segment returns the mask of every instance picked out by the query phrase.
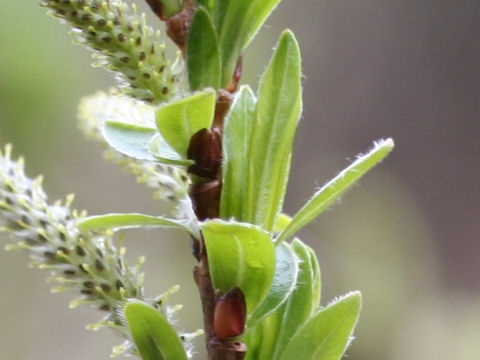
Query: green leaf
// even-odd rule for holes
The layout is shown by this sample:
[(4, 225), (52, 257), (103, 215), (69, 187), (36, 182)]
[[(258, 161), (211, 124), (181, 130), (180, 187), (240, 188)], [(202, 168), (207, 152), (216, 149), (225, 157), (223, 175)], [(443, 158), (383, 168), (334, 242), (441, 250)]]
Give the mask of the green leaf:
[(191, 137), (200, 130), (206, 128), (210, 128), (213, 122), (216, 99), (216, 92), (212, 89), (208, 89), (191, 96), (163, 106), (159, 107), (156, 114), (157, 123), (157, 127), (161, 134), (168, 144), (184, 158), (186, 158)]
[(167, 146), (159, 147), (152, 151), (152, 143), (158, 141), (159, 135), (157, 130), (153, 128), (113, 121), (106, 121), (103, 126), (102, 134), (107, 143), (117, 151), (123, 154), (136, 159), (172, 164), (183, 165), (188, 165), (193, 162), (183, 159), (173, 150)]
[(270, 234), (260, 228), (250, 224), (231, 221), (211, 220), (203, 223), (202, 230), (205, 239), (211, 276), (214, 287), (225, 293), (236, 287), (240, 288), (245, 296), (247, 307), (247, 314), (252, 313), (266, 297), (273, 280), (275, 269), (275, 251)]
[(152, 139), (150, 143), (150, 151), (157, 161), (167, 164), (189, 166), (195, 162), (193, 160), (181, 159), (179, 155), (166, 141), (158, 132)]
[(248, 187), (246, 202), (246, 220), (263, 227), (269, 231), (273, 229), (282, 208), (289, 174), (294, 138), (302, 107), (301, 92), (301, 62), (298, 44), (292, 32), (286, 30), (282, 35), (274, 55), (261, 80), (255, 121), (252, 130), (249, 158)]
[(280, 1), (281, 0), (231, 0), (229, 1), (218, 1), (216, 7), (216, 23), (219, 30), (219, 39), (223, 62), (223, 75), (222, 86), (225, 87), (231, 82), (238, 58), (254, 37), (262, 25)]
[(348, 345), (355, 326), (358, 320), (361, 308), (361, 294), (358, 292), (352, 292), (341, 298), (315, 314), (289, 341), (285, 350), (279, 360), (337, 360), (341, 359)]
[[(197, 4), (202, 6), (206, 8), (204, 9), (207, 9), (209, 13), (212, 13), (214, 10), (216, 4), (216, 0), (197, 0)], [(220, 2), (224, 2), (221, 0), (220, 0)]]
[(103, 128), (103, 135), (108, 144), (121, 153), (134, 158), (142, 160), (154, 161), (155, 159), (150, 150), (150, 143), (154, 136), (158, 133), (156, 129), (152, 128), (139, 126), (115, 121), (105, 121)]
[[(263, 321), (254, 327), (247, 327), (247, 330), (242, 339), (242, 340), (247, 346), (248, 350), (244, 360), (256, 360), (261, 359), (266, 360), (270, 360), (270, 357), (261, 357), (260, 352), (263, 345), (268, 346), (264, 343), (273, 337), (271, 333), (264, 341), (263, 336), (263, 330), (267, 321)], [(268, 348), (272, 348), (269, 345)]]
[(78, 222), (77, 225), (80, 230), (84, 232), (90, 231), (111, 229), (118, 230), (145, 227), (157, 227), (181, 229), (187, 231), (193, 235), (198, 237), (198, 231), (193, 224), (187, 224), (186, 222), (178, 220), (135, 213), (129, 213), (125, 214), (110, 214), (88, 217)]
[(217, 30), (217, 34), (220, 35), (220, 34), (225, 16), (226, 13), (228, 8), (232, 3), (232, 1), (217, 0), (219, 1), (215, 1), (215, 3), (213, 15), (215, 27)]
[(292, 219), (289, 215), (282, 213), (281, 213), (278, 218), (277, 222), (274, 229), (276, 233), (283, 231), (288, 225), (291, 221)]
[(244, 154), (248, 154), (250, 147), (251, 131), (255, 116), (256, 99), (251, 89), (247, 86), (242, 86), (236, 96), (232, 104), (231, 109), (226, 118), (223, 139), (223, 181), (220, 208), (220, 213), (222, 218), (234, 218), (240, 221), (245, 220), (244, 207), (247, 190), (248, 174), (248, 157)]
[(276, 254), (276, 266), (275, 273), (272, 285), (265, 299), (259, 307), (253, 312), (248, 320), (248, 326), (252, 326), (263, 319), (274, 311), (284, 303), (295, 288), (298, 274), (299, 272), (299, 260), (296, 256), (291, 248), (288, 244), (280, 244), (282, 245), (275, 248)]
[(132, 302), (125, 305), (124, 310), (128, 325), (137, 348), (143, 360), (188, 360), (181, 340), (174, 329), (162, 315), (155, 309), (143, 303), (137, 302)]
[(297, 246), (302, 246), (306, 250), (308, 257), (308, 261), (311, 274), (311, 294), (312, 310), (316, 309), (320, 306), (321, 292), (321, 274), (320, 269), (315, 251), (310, 247), (302, 243), (298, 244), (299, 239), (296, 239), (297, 247), (297, 255), (299, 251)]
[(316, 192), (313, 196), (297, 213), (289, 224), (276, 240), (277, 244), (293, 236), (296, 232), (309, 223), (336, 201), (339, 198), (366, 173), (389, 154), (394, 147), (394, 143), (392, 139), (378, 141), (374, 144), (374, 148), (364, 155), (360, 155), (354, 162)]
[(199, 90), (209, 87), (216, 89), (220, 88), (221, 76), (221, 59), (217, 36), (215, 29), (209, 14), (203, 7), (199, 7), (195, 14), (188, 38), (187, 55), (188, 74), (191, 90)]
[(319, 307), (320, 301), (321, 281), (319, 267), (313, 250), (298, 239), (294, 239), (292, 243), (292, 247), (296, 255), (300, 260), (300, 272), (298, 276), (295, 289), (290, 295), (288, 299), (274, 314), (267, 319), (267, 325), (266, 329), (274, 335), (273, 349), (262, 349), (264, 352), (273, 354), (271, 359), (279, 359), (279, 358), (288, 342), (295, 333)]

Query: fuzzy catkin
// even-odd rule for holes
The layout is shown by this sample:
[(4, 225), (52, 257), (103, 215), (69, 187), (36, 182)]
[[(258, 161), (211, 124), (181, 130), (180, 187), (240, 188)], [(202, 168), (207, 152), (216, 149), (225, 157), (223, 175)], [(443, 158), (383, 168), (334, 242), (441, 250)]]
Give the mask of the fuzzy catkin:
[(130, 335), (122, 314), (123, 306), (129, 301), (144, 301), (155, 307), (169, 319), (172, 310), (164, 304), (169, 294), (153, 299), (145, 299), (143, 293), (143, 274), (140, 269), (143, 260), (141, 257), (135, 266), (130, 266), (124, 259), (125, 250), (114, 245), (112, 232), (82, 233), (77, 227), (77, 222), (86, 216), (71, 209), (72, 196), (67, 197), (66, 201), (62, 202), (49, 203), (42, 186), (40, 177), (34, 180), (26, 176), (22, 159), (11, 160), (11, 148), (8, 144), (0, 154), (0, 232), (8, 235), (12, 241), (6, 248), (10, 250), (25, 250), (29, 252), (33, 266), (51, 271), (50, 282), (57, 283), (52, 292), (72, 291), (80, 296), (71, 302), (71, 308), (83, 303), (93, 306), (107, 314), (101, 321), (89, 327), (95, 329), (106, 326), (113, 329), (127, 340), (123, 345), (114, 350), (118, 353), (135, 353), (135, 347), (129, 339)]
[(120, 0), (43, 0), (40, 5), (49, 9), (51, 15), (67, 22), (72, 26), (74, 34), (80, 43), (95, 51), (94, 57), (97, 61), (94, 65), (102, 66), (116, 73), (121, 87), (125, 94), (150, 103), (158, 103), (166, 101), (174, 96), (178, 91), (180, 79), (183, 68), (183, 61), (179, 53), (174, 63), (167, 59), (165, 55), (165, 44), (159, 43), (160, 35), (147, 25), (144, 16), (138, 17), (135, 5), (132, 12), (127, 4)]

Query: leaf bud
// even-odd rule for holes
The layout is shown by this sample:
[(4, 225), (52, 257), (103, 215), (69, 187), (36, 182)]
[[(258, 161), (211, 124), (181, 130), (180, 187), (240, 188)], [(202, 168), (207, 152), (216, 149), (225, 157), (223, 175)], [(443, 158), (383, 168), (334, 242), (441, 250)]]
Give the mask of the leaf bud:
[(217, 338), (221, 339), (239, 336), (244, 332), (246, 315), (246, 304), (243, 292), (238, 287), (231, 290), (217, 300), (214, 312), (214, 328)]
[(222, 159), (222, 151), (221, 136), (218, 130), (202, 129), (192, 136), (187, 153), (188, 158), (195, 161), (195, 163), (189, 167), (189, 171), (194, 174), (201, 177), (205, 177), (210, 179), (214, 179), (220, 167)]

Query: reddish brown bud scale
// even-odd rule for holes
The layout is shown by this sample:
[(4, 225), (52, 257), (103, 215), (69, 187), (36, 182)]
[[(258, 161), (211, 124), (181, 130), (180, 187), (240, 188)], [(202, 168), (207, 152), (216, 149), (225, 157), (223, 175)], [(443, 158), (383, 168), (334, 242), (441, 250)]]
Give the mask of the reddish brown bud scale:
[(215, 218), (219, 216), (219, 205), (221, 193), (221, 186), (222, 184), (220, 180), (211, 180), (211, 181), (204, 183), (192, 185), (190, 189), (190, 195), (192, 199), (195, 213), (200, 221), (208, 219)]
[(179, 48), (181, 50), (184, 57), (186, 56), (187, 47), (187, 43), (190, 30), (193, 19), (195, 7), (194, 6), (195, 0), (184, 0), (184, 10), (177, 14), (171, 17), (166, 20), (167, 34), (172, 40)]
[(245, 326), (246, 312), (246, 304), (243, 292), (238, 288), (234, 288), (217, 300), (214, 313), (214, 325), (215, 335), (220, 339), (235, 337), (243, 334)]
[(221, 164), (222, 158), (222, 149), (221, 136), (218, 130), (202, 129), (192, 136), (187, 153), (188, 158), (195, 161), (195, 163), (189, 167), (189, 172), (198, 176), (210, 179), (215, 179)]

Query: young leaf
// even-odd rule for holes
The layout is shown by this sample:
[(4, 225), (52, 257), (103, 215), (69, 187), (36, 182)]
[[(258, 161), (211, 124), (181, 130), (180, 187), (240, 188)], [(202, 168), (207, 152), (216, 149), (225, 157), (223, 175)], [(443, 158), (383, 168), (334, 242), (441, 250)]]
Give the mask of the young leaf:
[(288, 225), (291, 221), (292, 219), (289, 215), (282, 213), (279, 216), (277, 221), (275, 227), (274, 231), (278, 233), (284, 230)]
[(145, 127), (114, 121), (106, 121), (104, 124), (102, 133), (104, 138), (111, 147), (123, 154), (138, 159), (143, 160), (154, 161), (155, 159), (150, 150), (150, 142), (157, 132), (154, 128)]
[(77, 223), (78, 228), (83, 232), (109, 229), (118, 230), (145, 227), (157, 227), (181, 229), (187, 231), (193, 235), (198, 237), (198, 232), (195, 227), (179, 220), (134, 213), (128, 214), (111, 214), (95, 216), (91, 216), (84, 219)]
[(191, 165), (195, 162), (188, 159), (184, 159), (180, 158), (180, 156), (166, 141), (158, 132), (152, 139), (149, 145), (151, 153), (157, 161), (165, 164), (180, 165), (189, 166), (187, 165)]
[(360, 155), (351, 165), (346, 168), (316, 192), (310, 200), (299, 210), (290, 223), (280, 235), (276, 241), (277, 244), (289, 238), (314, 219), (336, 201), (340, 197), (366, 173), (390, 153), (394, 146), (394, 143), (392, 139), (378, 141), (374, 144), (374, 148), (364, 155)]
[(248, 325), (252, 326), (263, 319), (274, 311), (284, 303), (295, 288), (299, 271), (299, 260), (294, 253), (290, 246), (286, 244), (283, 244), (275, 248), (276, 254), (276, 266), (275, 273), (272, 285), (265, 299), (262, 303), (251, 315), (248, 320)]
[(218, 2), (217, 0), (213, 9), (212, 17), (213, 17), (215, 28), (217, 29), (217, 33), (220, 37), (222, 26), (226, 11), (231, 3), (230, 1), (225, 1), (219, 0)]
[(253, 327), (247, 327), (247, 330), (242, 340), (246, 343), (248, 350), (244, 360), (256, 360), (260, 359), (269, 360), (272, 358), (269, 356), (261, 356), (262, 345), (266, 345), (263, 348), (271, 349), (273, 345), (269, 344), (264, 344), (270, 340), (274, 340), (275, 331), (269, 332), (268, 333), (264, 340), (264, 327), (265, 329), (269, 318), (267, 319)]
[(216, 23), (219, 30), (219, 41), (222, 54), (223, 64), (223, 75), (222, 86), (225, 87), (230, 83), (238, 59), (242, 52), (248, 45), (280, 0), (233, 0), (229, 1), (217, 1), (216, 10)]
[[(315, 310), (320, 306), (321, 292), (321, 274), (319, 264), (314, 250), (310, 247), (302, 243), (300, 243), (302, 247), (306, 250), (308, 259), (309, 266), (311, 274), (312, 281), (311, 282), (311, 293), (312, 309)], [(297, 244), (297, 255), (299, 251), (300, 252)]]
[(231, 221), (211, 220), (203, 223), (202, 230), (205, 239), (211, 276), (215, 289), (220, 289), (224, 294), (236, 287), (244, 293), (247, 305), (247, 314), (251, 313), (265, 299), (273, 281), (275, 269), (275, 251), (270, 234), (260, 228), (250, 224)]
[[(213, 13), (214, 9), (216, 5), (216, 0), (197, 0), (197, 5), (200, 5), (207, 9), (209, 13)], [(220, 0), (218, 1), (222, 2), (224, 1)]]
[(123, 154), (136, 159), (171, 164), (184, 165), (188, 165), (193, 162), (182, 158), (174, 151), (168, 147), (156, 147), (154, 151), (152, 148), (152, 142), (159, 137), (158, 131), (153, 128), (113, 121), (106, 121), (101, 132), (106, 142), (117, 151)]
[(263, 76), (260, 85), (255, 122), (252, 131), (249, 158), (248, 187), (246, 202), (246, 220), (271, 231), (274, 227), (283, 204), (289, 172), (294, 138), (302, 107), (301, 92), (301, 62), (298, 44), (292, 32), (286, 30), (282, 35), (274, 55)]
[(124, 310), (128, 325), (135, 343), (143, 360), (187, 360), (187, 356), (184, 349), (181, 341), (175, 330), (161, 314), (153, 308), (143, 303), (137, 302), (132, 302), (125, 305)]
[(319, 267), (315, 256), (312, 250), (306, 245), (298, 239), (293, 240), (292, 247), (296, 255), (300, 260), (300, 270), (294, 291), (290, 295), (288, 299), (271, 317), (267, 318), (268, 322), (267, 329), (276, 333), (273, 349), (263, 349), (262, 351), (273, 354), (271, 359), (279, 359), (285, 347), (298, 328), (300, 328), (317, 309), (320, 303), (320, 293), (321, 281)]
[(182, 157), (186, 158), (189, 144), (191, 137), (200, 130), (206, 128), (210, 128), (213, 121), (216, 98), (216, 92), (212, 89), (208, 89), (191, 96), (163, 106), (158, 108), (156, 115), (157, 123), (157, 127), (163, 137), (171, 147), (179, 153)]
[(221, 76), (221, 59), (217, 36), (213, 23), (208, 12), (203, 7), (199, 7), (195, 14), (188, 38), (187, 55), (188, 74), (191, 91), (199, 90), (209, 87), (216, 89), (220, 88)]
[(248, 175), (248, 157), (244, 156), (249, 152), (250, 147), (251, 131), (255, 115), (256, 99), (251, 89), (247, 86), (242, 86), (236, 96), (233, 102), (229, 113), (226, 118), (223, 140), (223, 181), (220, 208), (220, 213), (222, 218), (234, 218), (240, 221), (245, 220), (244, 213), (244, 207), (247, 189)]
[(355, 326), (358, 320), (361, 308), (361, 294), (358, 292), (352, 292), (316, 313), (289, 341), (285, 350), (279, 360), (337, 360), (341, 359), (348, 345)]

